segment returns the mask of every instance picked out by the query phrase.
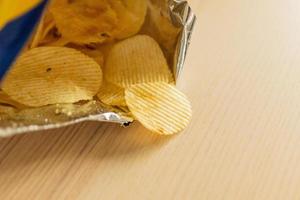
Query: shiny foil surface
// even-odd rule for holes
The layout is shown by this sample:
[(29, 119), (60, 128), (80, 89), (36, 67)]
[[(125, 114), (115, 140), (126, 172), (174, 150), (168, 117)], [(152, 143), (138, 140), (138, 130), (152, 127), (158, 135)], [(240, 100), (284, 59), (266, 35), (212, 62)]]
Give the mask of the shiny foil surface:
[[(0, 136), (4, 137), (27, 132), (57, 128), (86, 121), (94, 121), (118, 123), (123, 126), (129, 125), (134, 119), (126, 108), (118, 107), (113, 107), (107, 106), (95, 99), (96, 100), (81, 102), (74, 104), (60, 104), (52, 105), (36, 108), (26, 108), (19, 110), (4, 104), (0, 104), (1, 109), (0, 114)], [(164, 11), (169, 14), (173, 25), (178, 28), (180, 32), (173, 49), (163, 49), (170, 66), (172, 66), (175, 79), (179, 77), (183, 68), (194, 25), (195, 25), (196, 17), (186, 0), (169, 0), (168, 5)], [(141, 33), (144, 34), (152, 35), (151, 25), (147, 24), (142, 28)]]

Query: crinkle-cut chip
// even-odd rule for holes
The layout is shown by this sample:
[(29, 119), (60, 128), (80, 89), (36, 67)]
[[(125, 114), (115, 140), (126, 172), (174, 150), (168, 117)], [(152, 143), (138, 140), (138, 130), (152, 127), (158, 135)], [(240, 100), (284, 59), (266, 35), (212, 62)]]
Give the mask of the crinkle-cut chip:
[[(126, 106), (117, 106), (117, 108), (125, 112), (126, 113), (130, 114), (132, 117), (133, 118), (134, 118), (131, 113), (128, 107), (127, 108), (127, 103)], [(125, 93), (124, 92), (124, 94), (125, 94)], [(125, 99), (125, 96), (124, 97)], [(125, 101), (125, 103), (126, 103), (126, 102)]]
[(156, 41), (150, 37), (145, 35), (138, 35), (120, 42), (113, 46), (109, 53), (107, 58), (105, 62), (104, 74), (107, 80), (121, 87), (128, 87), (132, 85), (140, 83), (155, 82), (169, 82), (173, 79), (171, 71), (169, 70), (168, 65), (162, 51)]
[(142, 26), (144, 22), (146, 14), (147, 14), (147, 0), (124, 0), (122, 1), (110, 0), (112, 6), (116, 12), (119, 20), (116, 29), (114, 30), (112, 34), (115, 38), (119, 39), (123, 39), (129, 37), (130, 37), (138, 33)]
[(117, 16), (114, 10), (107, 4), (105, 0), (99, 0), (98, 2), (91, 5), (90, 7), (89, 1), (77, 2), (72, 3), (67, 6), (60, 6), (49, 8), (54, 17), (57, 27), (59, 31), (63, 36), (71, 42), (81, 44), (96, 43), (100, 43), (106, 41), (110, 36), (108, 33), (112, 31), (117, 22)]
[(172, 81), (168, 84), (175, 86), (176, 86), (176, 81), (174, 80)]
[(125, 96), (125, 92), (124, 88), (119, 87), (113, 84), (108, 82), (104, 82), (101, 87), (97, 95), (98, 98), (104, 103), (108, 105), (117, 106), (126, 106)]
[(77, 50), (63, 47), (40, 47), (29, 50), (18, 58), (15, 64), (5, 77), (2, 83), (2, 90), (6, 93), (14, 100), (28, 106), (36, 107), (50, 104), (63, 103), (73, 103), (82, 100), (90, 100), (97, 94), (102, 82), (102, 74), (101, 67), (92, 59)]
[(180, 132), (185, 128), (186, 128), (190, 121), (192, 113), (191, 109), (191, 105), (186, 96), (175, 87), (166, 83), (162, 82), (158, 82), (155, 83), (138, 84), (126, 89), (125, 92), (125, 96), (126, 102), (128, 106), (134, 117), (144, 125), (148, 129), (159, 134), (170, 135)]

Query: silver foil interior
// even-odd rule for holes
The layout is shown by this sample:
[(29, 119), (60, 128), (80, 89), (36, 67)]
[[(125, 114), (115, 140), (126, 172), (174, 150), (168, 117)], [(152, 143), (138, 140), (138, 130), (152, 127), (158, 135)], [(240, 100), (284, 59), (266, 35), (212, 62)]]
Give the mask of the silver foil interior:
[[(93, 121), (119, 123), (120, 125), (127, 126), (134, 120), (129, 111), (125, 108), (110, 107), (103, 104), (97, 100), (91, 100), (93, 101), (82, 102), (74, 104), (60, 104), (52, 105), (36, 108), (28, 108), (20, 110), (17, 110), (11, 107), (4, 105), (0, 105), (1, 109), (5, 112), (0, 112), (0, 136), (4, 137), (27, 132), (57, 128), (86, 121)], [(168, 0), (168, 7), (166, 11), (169, 15), (173, 25), (181, 30), (177, 39), (174, 49), (164, 49), (165, 54), (169, 61), (169, 65), (173, 66), (173, 71), (175, 79), (179, 77), (184, 65), (185, 60), (188, 47), (190, 42), (191, 36), (196, 19), (195, 15), (192, 11), (187, 1), (183, 0)], [(141, 33), (151, 35), (151, 30), (142, 30)], [(144, 29), (150, 29), (148, 27)]]

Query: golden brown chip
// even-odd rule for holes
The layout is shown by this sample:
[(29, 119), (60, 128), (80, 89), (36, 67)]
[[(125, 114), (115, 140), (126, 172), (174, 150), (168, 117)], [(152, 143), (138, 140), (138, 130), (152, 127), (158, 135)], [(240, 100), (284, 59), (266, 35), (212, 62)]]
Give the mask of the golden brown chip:
[[(49, 34), (50, 31), (54, 29), (55, 27), (55, 23), (53, 17), (51, 13), (47, 11), (48, 12), (45, 12), (41, 18), (39, 23), (33, 36), (31, 41), (30, 42), (29, 49), (39, 46), (44, 43), (45, 45), (45, 39), (47, 35), (49, 39), (49, 35), (51, 35), (53, 32)], [(53, 41), (59, 39), (54, 37), (52, 39)]]
[(18, 109), (22, 109), (26, 107), (26, 106), (19, 103), (11, 99), (4, 91), (0, 90), (0, 103), (3, 104), (12, 106)]
[(69, 0), (51, 0), (49, 4), (50, 4), (49, 7), (56, 8), (57, 7), (66, 6), (70, 3), (68, 2), (72, 2)]
[(162, 10), (167, 10), (168, 8), (168, 0), (150, 0), (149, 2), (150, 4), (158, 7), (164, 9)]
[(125, 96), (125, 90), (122, 88), (110, 83), (106, 82), (104, 82), (101, 87), (97, 95), (98, 98), (104, 103), (108, 105), (117, 106), (128, 106), (126, 105)]
[(183, 130), (188, 125), (191, 118), (191, 107), (190, 103), (184, 94), (177, 89), (173, 86), (163, 82), (157, 82), (155, 83), (137, 84), (125, 90), (125, 96), (126, 102), (128, 106), (134, 117), (144, 125), (148, 129), (154, 132), (161, 134), (169, 135), (177, 133)]
[(96, 51), (100, 51), (102, 53), (104, 61), (106, 59), (111, 49), (114, 45), (116, 43), (112, 42), (111, 43), (96, 45), (95, 48)]
[(105, 76), (107, 80), (121, 87), (128, 87), (134, 84), (152, 82), (156, 82), (160, 81), (165, 82), (169, 82), (173, 80), (172, 74), (169, 69), (165, 58), (162, 51), (156, 41), (150, 37), (145, 35), (138, 35), (120, 42), (113, 46), (109, 53), (105, 63)]
[(9, 106), (3, 105), (0, 104), (0, 120), (5, 120), (9, 119), (9, 117), (14, 115), (16, 110), (15, 108)]
[(67, 46), (70, 42), (69, 40), (63, 37), (62, 36), (62, 35), (58, 33), (56, 28), (55, 27), (49, 31), (43, 39), (39, 41), (39, 45), (37, 46), (56, 46), (60, 47)]
[(173, 25), (167, 9), (162, 5), (149, 4), (150, 21), (149, 30), (150, 34), (168, 51), (172, 51), (176, 48), (175, 47), (177, 41), (177, 38), (180, 32), (180, 28), (178, 28)]
[(58, 3), (50, 5), (50, 10), (54, 17), (58, 29), (62, 36), (71, 42), (79, 44), (100, 43), (115, 39), (123, 39), (135, 35), (143, 25), (147, 10), (147, 0), (140, 0), (138, 1), (132, 0), (77, 0), (69, 3)]
[(124, 0), (122, 1), (110, 0), (112, 6), (116, 12), (119, 20), (115, 30), (114, 30), (112, 34), (115, 38), (119, 39), (123, 39), (134, 35), (138, 33), (144, 22), (147, 11), (147, 0)]
[(45, 38), (46, 36), (49, 32), (49, 31), (55, 27), (55, 22), (52, 14), (47, 10), (44, 15), (43, 18), (43, 31), (42, 38)]
[(25, 105), (34, 107), (59, 103), (71, 103), (83, 100), (91, 100), (95, 94), (96, 95), (101, 85), (102, 79), (102, 72), (100, 66), (92, 59), (77, 50), (63, 47), (39, 47), (28, 51), (19, 57), (15, 64), (6, 76), (2, 84), (2, 88), (12, 99)]
[(92, 58), (101, 66), (105, 65), (104, 64), (104, 54), (98, 49), (94, 49), (83, 47), (78, 46), (74, 48), (76, 49), (87, 55)]
[(31, 43), (30, 46), (30, 48), (33, 48), (38, 46), (40, 40), (42, 40), (43, 30), (44, 26), (43, 28), (44, 22), (44, 17), (43, 15), (38, 25), (35, 33)]
[(50, 10), (54, 17), (57, 27), (62, 36), (71, 42), (81, 44), (94, 43), (98, 43), (106, 41), (110, 37), (109, 32), (112, 31), (117, 22), (117, 16), (116, 14), (105, 0), (98, 0), (97, 3), (91, 3), (91, 1), (80, 1), (68, 4), (68, 6), (58, 6), (50, 8)]

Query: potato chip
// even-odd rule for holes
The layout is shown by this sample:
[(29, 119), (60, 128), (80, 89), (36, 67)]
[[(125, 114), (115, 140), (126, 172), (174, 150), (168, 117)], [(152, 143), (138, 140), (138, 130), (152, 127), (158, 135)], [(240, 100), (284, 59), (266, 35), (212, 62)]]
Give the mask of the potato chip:
[(12, 99), (25, 105), (31, 106), (33, 107), (59, 103), (71, 103), (83, 100), (91, 100), (95, 94), (96, 95), (101, 85), (102, 79), (102, 72), (100, 66), (92, 59), (78, 51), (73, 49), (62, 47), (38, 47), (30, 50), (21, 55), (4, 79), (2, 83), (2, 88)]
[(43, 23), (44, 19), (44, 16), (42, 16), (38, 25), (35, 33), (34, 36), (30, 45), (30, 49), (31, 48), (37, 47), (39, 42), (42, 39), (43, 31), (44, 26), (43, 28), (44, 22)]
[(5, 120), (9, 119), (9, 117), (14, 115), (16, 113), (16, 109), (12, 107), (4, 105), (1, 105), (0, 103), (0, 120)]
[(86, 54), (92, 58), (101, 66), (105, 65), (104, 64), (104, 55), (101, 51), (97, 50), (89, 50), (91, 51), (86, 51)]
[(167, 10), (168, 8), (168, 0), (151, 0), (148, 2), (152, 5), (154, 5), (158, 7), (164, 9), (162, 10)]
[(115, 26), (117, 22), (117, 16), (113, 9), (109, 5), (105, 0), (98, 0), (97, 3), (91, 3), (91, 1), (76, 1), (65, 6), (58, 6), (50, 8), (50, 10), (54, 17), (57, 27), (59, 31), (63, 36), (71, 42), (81, 44), (94, 43), (98, 43), (106, 41), (110, 37), (109, 32), (111, 32)]
[(81, 46), (70, 45), (70, 46), (68, 44), (68, 47), (70, 47), (74, 48), (80, 51), (88, 56), (92, 58), (101, 66), (105, 65), (104, 64), (104, 54), (100, 50), (96, 48), (92, 48)]
[(129, 37), (130, 37), (138, 33), (144, 22), (147, 11), (147, 1), (145, 0), (124, 0), (122, 1), (110, 0), (112, 6), (116, 12), (119, 20), (116, 28), (113, 32), (112, 34), (115, 38), (119, 39), (123, 39)]
[(112, 43), (102, 44), (101, 45), (97, 45), (96, 49), (102, 52), (105, 58), (107, 57), (110, 51), (115, 44), (113, 41)]
[(51, 0), (49, 4), (51, 4), (49, 6), (54, 8), (57, 7), (66, 6), (70, 3), (68, 2), (72, 2), (69, 0)]
[(98, 98), (104, 103), (108, 105), (117, 106), (128, 106), (126, 105), (125, 96), (125, 90), (122, 88), (110, 83), (106, 82), (104, 82), (101, 87), (97, 95)]
[(46, 11), (43, 17), (43, 31), (42, 38), (45, 38), (46, 36), (49, 32), (49, 31), (55, 27), (55, 23), (53, 15), (47, 10)]
[(175, 47), (177, 40), (177, 38), (180, 32), (180, 28), (178, 28), (173, 25), (167, 9), (166, 9), (164, 5), (161, 5), (149, 4), (150, 21), (149, 30), (150, 34), (168, 51), (172, 51), (176, 48)]
[[(131, 113), (128, 107), (127, 108), (127, 103), (126, 106), (118, 106), (116, 107), (126, 113), (130, 114), (132, 118), (134, 118)], [(125, 95), (124, 98), (125, 100)], [(125, 93), (124, 92), (124, 94), (125, 94)], [(125, 103), (126, 103), (126, 102), (125, 101)]]
[(26, 106), (19, 103), (11, 99), (4, 91), (0, 90), (0, 103), (3, 104), (11, 106), (18, 109), (22, 109), (26, 108)]
[(172, 74), (169, 69), (165, 58), (162, 51), (156, 41), (150, 37), (145, 35), (138, 35), (120, 42), (113, 46), (109, 53), (106, 61), (104, 70), (106, 79), (110, 82), (115, 84), (121, 87), (128, 87), (134, 84), (152, 82), (156, 82), (160, 81), (165, 82), (169, 82), (173, 79)]
[[(32, 40), (31, 40), (29, 45), (29, 49), (34, 48), (38, 46), (40, 46), (40, 44), (44, 43), (46, 36), (52, 35), (53, 36), (53, 30), (51, 34), (49, 34), (50, 31), (55, 29), (55, 23), (53, 17), (51, 13), (47, 11), (48, 12), (45, 12), (41, 18), (39, 23), (33, 36)], [(55, 41), (59, 39), (58, 37), (54, 37), (51, 39)]]
[(65, 46), (69, 44), (70, 42), (69, 40), (65, 38), (58, 32), (56, 27), (54, 27), (54, 28), (50, 30), (44, 38), (40, 41), (38, 46)]
[(54, 22), (49, 22), (49, 24), (45, 24), (44, 23), (41, 37), (40, 37), (37, 45), (35, 46), (64, 46), (71, 42), (70, 41), (62, 36), (58, 31), (56, 27)]
[(177, 133), (183, 130), (188, 125), (191, 118), (191, 106), (185, 95), (173, 86), (168, 84), (164, 82), (158, 82), (152, 83), (138, 84), (128, 88), (125, 91), (125, 96), (126, 102), (128, 106), (134, 117), (144, 125), (148, 129), (152, 131), (160, 134), (169, 135)]
[(138, 32), (142, 26), (147, 12), (147, 0), (140, 0), (138, 1), (132, 0), (77, 0), (69, 3), (63, 3), (59, 4), (57, 3), (50, 5), (50, 10), (54, 17), (59, 32), (68, 40), (73, 43), (81, 44), (96, 43), (101, 43), (115, 39), (123, 39), (132, 36)]

